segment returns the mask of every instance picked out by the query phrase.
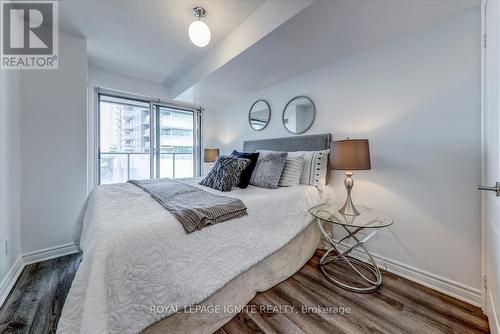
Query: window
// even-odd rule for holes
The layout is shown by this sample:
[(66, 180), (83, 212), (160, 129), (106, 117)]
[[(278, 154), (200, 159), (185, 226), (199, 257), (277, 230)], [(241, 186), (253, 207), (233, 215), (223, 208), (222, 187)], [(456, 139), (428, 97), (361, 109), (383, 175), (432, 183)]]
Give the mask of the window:
[(98, 184), (105, 184), (125, 182), (130, 179), (143, 179), (159, 177), (179, 178), (198, 176), (200, 169), (200, 116), (198, 110), (179, 109), (165, 104), (98, 93), (98, 126), (99, 148), (97, 153), (98, 157)]

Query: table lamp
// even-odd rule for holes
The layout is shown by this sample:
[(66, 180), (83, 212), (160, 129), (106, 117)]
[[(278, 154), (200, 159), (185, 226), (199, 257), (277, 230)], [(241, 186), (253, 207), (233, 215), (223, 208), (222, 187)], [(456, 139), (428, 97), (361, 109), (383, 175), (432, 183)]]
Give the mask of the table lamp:
[(204, 161), (205, 163), (209, 163), (210, 169), (216, 160), (219, 155), (219, 149), (217, 148), (205, 148), (204, 151)]
[(371, 168), (369, 146), (369, 141), (366, 139), (350, 139), (348, 138), (345, 140), (334, 141), (332, 151), (332, 169), (337, 170), (344, 170), (346, 178), (345, 178), (344, 182), (347, 192), (347, 196), (344, 206), (338, 210), (342, 215), (356, 216), (360, 214), (353, 204), (351, 197), (351, 193), (354, 183), (352, 177), (352, 170), (370, 170)]

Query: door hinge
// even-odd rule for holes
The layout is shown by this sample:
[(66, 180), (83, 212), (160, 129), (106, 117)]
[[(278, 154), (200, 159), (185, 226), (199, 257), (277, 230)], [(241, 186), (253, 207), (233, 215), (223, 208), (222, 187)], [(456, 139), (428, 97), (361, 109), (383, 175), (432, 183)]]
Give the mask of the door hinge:
[(485, 49), (487, 44), (486, 43), (486, 34), (483, 34), (483, 46)]
[(484, 274), (482, 279), (483, 287), (486, 291), (487, 287), (487, 276), (485, 275)]

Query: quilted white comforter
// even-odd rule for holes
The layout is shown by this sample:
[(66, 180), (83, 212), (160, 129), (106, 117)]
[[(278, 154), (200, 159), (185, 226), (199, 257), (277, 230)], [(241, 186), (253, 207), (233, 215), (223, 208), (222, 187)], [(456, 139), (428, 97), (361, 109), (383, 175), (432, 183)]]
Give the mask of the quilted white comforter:
[[(116, 184), (97, 187), (89, 197), (85, 213), (82, 220), (80, 246), (83, 251), (83, 258), (65, 303), (58, 327), (58, 333), (137, 333), (170, 314), (151, 312), (151, 307), (157, 305), (171, 306), (171, 311), (199, 303), (217, 291), (235, 277), (283, 246), (306, 227), (311, 220), (306, 210), (322, 201), (322, 194), (317, 188), (305, 185), (269, 190), (250, 186), (246, 189), (237, 189), (223, 195), (236, 197), (242, 200), (248, 208), (248, 216), (217, 224), (189, 234), (185, 233), (180, 223), (145, 192), (132, 184)], [(195, 178), (187, 182), (198, 186)], [(219, 191), (203, 187), (203, 189), (215, 193)]]

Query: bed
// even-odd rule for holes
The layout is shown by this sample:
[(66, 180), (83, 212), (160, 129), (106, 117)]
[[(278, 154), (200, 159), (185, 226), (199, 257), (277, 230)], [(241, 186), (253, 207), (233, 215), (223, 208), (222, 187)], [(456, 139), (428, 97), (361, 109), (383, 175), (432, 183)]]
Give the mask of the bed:
[[(118, 184), (99, 187), (89, 196), (80, 225), (81, 233), (78, 245), (83, 251), (82, 261), (65, 303), (58, 327), (58, 333), (212, 333), (228, 321), (259, 292), (268, 289), (295, 273), (313, 254), (319, 243), (320, 234), (316, 224), (312, 224), (306, 209), (326, 200), (325, 190), (305, 185), (269, 190), (251, 186), (246, 189), (236, 189), (224, 195), (241, 199), (248, 208), (248, 215), (187, 234), (173, 216), (143, 191), (131, 184)], [(264, 149), (287, 151), (306, 150), (320, 150), (329, 148), (331, 138), (328, 134), (243, 142), (245, 151)], [(198, 187), (198, 178), (182, 181)], [(215, 190), (203, 187), (206, 192), (219, 193)]]

